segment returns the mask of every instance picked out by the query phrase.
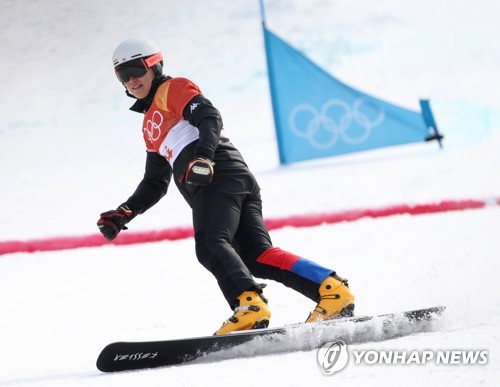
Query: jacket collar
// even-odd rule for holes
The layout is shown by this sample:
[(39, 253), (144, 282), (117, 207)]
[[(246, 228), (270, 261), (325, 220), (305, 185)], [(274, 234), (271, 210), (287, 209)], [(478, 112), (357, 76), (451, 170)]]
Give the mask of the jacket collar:
[[(141, 99), (137, 99), (133, 105), (129, 109), (132, 111), (145, 114), (149, 109), (153, 103), (154, 97), (160, 85), (171, 78), (170, 76), (162, 75), (159, 77), (155, 77), (152, 83), (151, 88), (148, 94), (145, 98)], [(126, 90), (126, 94), (130, 97), (136, 100), (136, 98)]]

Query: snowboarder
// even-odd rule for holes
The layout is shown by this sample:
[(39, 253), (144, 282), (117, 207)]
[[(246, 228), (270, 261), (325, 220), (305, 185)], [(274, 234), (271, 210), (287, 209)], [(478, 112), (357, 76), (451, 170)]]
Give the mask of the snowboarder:
[(172, 178), (192, 210), (196, 254), (200, 263), (214, 275), (233, 313), (214, 334), (224, 334), (233, 331), (268, 327), (271, 314), (262, 290), (265, 285), (255, 282), (254, 277), (275, 280), (317, 302), (317, 306), (309, 315), (307, 322), (319, 321), (354, 314), (354, 297), (345, 280), (337, 275), (335, 271), (273, 246), (263, 220), (260, 188), (240, 153), (221, 132), (223, 125), (220, 113), (193, 82), (184, 78), (163, 75), (163, 57), (155, 42), (143, 39), (130, 39), (119, 44), (113, 54), (113, 63), (116, 75), (126, 90), (126, 94), (136, 100), (130, 110), (145, 114), (142, 130), (147, 150), (145, 174), (134, 193), (116, 209), (102, 213), (97, 223), (100, 231), (111, 242), (132, 219), (148, 210), (164, 196)]

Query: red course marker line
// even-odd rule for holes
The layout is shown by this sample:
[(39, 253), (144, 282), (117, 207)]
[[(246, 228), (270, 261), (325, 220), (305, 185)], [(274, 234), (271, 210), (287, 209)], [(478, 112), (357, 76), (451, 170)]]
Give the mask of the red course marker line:
[[(405, 214), (415, 215), (483, 208), (487, 206), (500, 205), (500, 197), (486, 200), (448, 200), (435, 203), (411, 205), (396, 205), (383, 208), (350, 210), (330, 213), (288, 216), (289, 217), (265, 219), (265, 223), (269, 230), (274, 230), (286, 227), (310, 227), (325, 224), (332, 224), (342, 222), (350, 222), (365, 218), (377, 218)], [(95, 234), (83, 236), (57, 237), (20, 241), (8, 241), (0, 242), (0, 255), (23, 252), (50, 251), (72, 249), (86, 247), (95, 247), (107, 245), (126, 245), (169, 240), (173, 241), (192, 237), (194, 233), (192, 227), (179, 227), (152, 231), (132, 232), (122, 232), (116, 240), (111, 243), (107, 241), (99, 234)]]

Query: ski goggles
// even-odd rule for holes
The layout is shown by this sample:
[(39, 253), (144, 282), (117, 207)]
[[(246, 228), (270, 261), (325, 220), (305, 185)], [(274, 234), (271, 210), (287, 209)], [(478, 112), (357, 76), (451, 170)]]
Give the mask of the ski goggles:
[(152, 67), (156, 64), (161, 62), (163, 58), (160, 53), (159, 53), (147, 58), (141, 58), (130, 61), (116, 67), (115, 72), (120, 82), (125, 83), (129, 82), (130, 78), (141, 78), (147, 73), (148, 69)]
[(147, 72), (148, 70), (146, 67), (142, 66), (141, 67), (135, 66), (127, 66), (125, 67), (116, 69), (116, 74), (120, 82), (125, 83), (129, 82), (130, 78), (134, 77), (135, 78), (140, 78), (144, 76)]

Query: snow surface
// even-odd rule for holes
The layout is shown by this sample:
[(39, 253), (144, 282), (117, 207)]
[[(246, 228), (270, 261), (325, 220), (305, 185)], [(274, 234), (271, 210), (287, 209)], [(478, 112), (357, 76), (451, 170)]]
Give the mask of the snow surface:
[[(127, 110), (131, 103), (115, 79), (111, 65), (111, 52), (121, 40), (131, 37), (152, 37), (163, 49), (167, 74), (192, 78), (222, 112), (227, 132), (254, 170), (263, 190), (265, 217), (439, 201), (445, 199), (486, 199), (500, 196), (499, 162), (500, 142), (500, 44), (499, 5), (491, 0), (463, 1), (357, 0), (266, 0), (268, 26), (347, 84), (402, 106), (418, 110), (418, 98), (430, 98), (436, 119), (446, 137), (444, 151), (435, 144), (419, 144), (279, 167), (271, 113), (258, 1), (240, 0), (127, 2), (123, 1), (3, 0), (0, 4), (1, 90), (0, 139), (0, 241), (95, 233), (98, 214), (124, 201), (142, 177), (144, 152), (140, 129), (141, 117)], [(101, 374), (94, 366), (101, 347), (116, 340), (151, 340), (204, 335), (213, 332), (230, 313), (211, 275), (196, 262), (192, 239), (122, 247), (111, 246), (66, 251), (0, 256), (0, 386), (60, 386), (216, 386), (393, 385), (499, 385), (499, 290), (500, 206), (477, 210), (416, 216), (400, 216), (301, 229), (289, 228), (271, 232), (275, 245), (317, 261), (347, 277), (356, 296), (357, 314), (388, 312), (444, 304), (449, 308), (438, 330), (384, 342), (351, 345), (351, 349), (436, 350), (459, 349), (489, 350), (488, 365), (350, 365), (339, 374), (325, 378), (317, 367), (315, 350), (119, 374)], [(190, 225), (190, 211), (173, 186), (165, 199), (130, 225), (134, 231)], [(304, 297), (276, 283), (269, 283), (266, 294), (270, 299), (273, 326), (303, 320), (314, 305)]]

